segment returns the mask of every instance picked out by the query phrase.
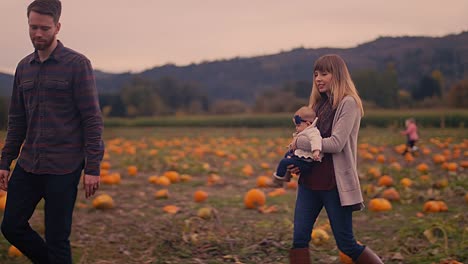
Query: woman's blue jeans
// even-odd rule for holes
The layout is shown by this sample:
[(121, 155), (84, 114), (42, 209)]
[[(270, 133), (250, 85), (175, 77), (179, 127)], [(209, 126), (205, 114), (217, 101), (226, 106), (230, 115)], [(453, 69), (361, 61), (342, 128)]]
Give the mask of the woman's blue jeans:
[(353, 234), (352, 219), (353, 206), (341, 206), (339, 195), (337, 189), (322, 191), (311, 190), (299, 184), (297, 195), (294, 220), (293, 248), (307, 248), (311, 239), (311, 233), (315, 222), (322, 208), (325, 207), (338, 248), (338, 249), (355, 260), (359, 257), (364, 249), (364, 246), (358, 244), (355, 239)]

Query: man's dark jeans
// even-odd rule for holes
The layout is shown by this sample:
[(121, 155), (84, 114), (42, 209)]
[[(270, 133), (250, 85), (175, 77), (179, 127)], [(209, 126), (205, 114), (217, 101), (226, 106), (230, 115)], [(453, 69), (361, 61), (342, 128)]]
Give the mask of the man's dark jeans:
[(341, 206), (339, 195), (337, 189), (323, 191), (311, 190), (299, 184), (298, 188), (294, 218), (294, 225), (293, 248), (307, 248), (311, 239), (311, 234), (315, 221), (323, 207), (325, 207), (336, 242), (339, 250), (349, 256), (354, 260), (358, 258), (364, 249), (364, 246), (357, 244), (353, 234), (352, 223), (352, 214), (353, 210), (352, 206)]
[[(17, 164), (8, 183), (8, 195), (1, 230), (6, 239), (15, 246), (34, 263), (72, 263), (71, 251), (69, 237), (71, 232), (72, 216), (77, 193), (77, 189), (80, 179), (82, 167), (69, 174), (61, 175), (39, 174), (34, 174), (26, 172)], [(37, 205), (43, 197), (45, 201), (44, 211), (45, 215), (45, 240), (36, 232), (32, 229), (28, 222), (32, 215)]]

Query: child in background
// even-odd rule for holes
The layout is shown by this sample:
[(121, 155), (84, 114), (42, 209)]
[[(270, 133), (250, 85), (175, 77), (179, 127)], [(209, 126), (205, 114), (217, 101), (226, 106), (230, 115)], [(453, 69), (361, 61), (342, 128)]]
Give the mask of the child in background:
[(418, 129), (416, 124), (414, 118), (409, 118), (405, 120), (405, 122), (406, 130), (401, 132), (402, 134), (407, 136), (407, 147), (404, 152), (403, 155), (404, 155), (409, 151), (413, 152), (418, 150), (418, 149), (415, 145), (416, 142), (419, 138), (418, 133)]
[[(312, 161), (320, 161), (322, 156), (321, 152), (322, 146), (321, 141), (322, 139), (319, 131), (316, 126), (317, 118), (315, 113), (311, 107), (304, 106), (297, 110), (293, 119), (296, 129), (296, 133), (293, 134), (293, 139), (289, 146), (289, 150), (284, 157), (279, 163), (275, 175), (274, 173), (275, 181), (279, 180), (282, 182), (289, 181), (291, 177), (287, 167), (292, 164), (293, 165), (300, 168), (301, 172), (307, 172)], [(305, 149), (297, 148), (305, 144), (309, 147)], [(302, 142), (299, 145), (298, 142)]]

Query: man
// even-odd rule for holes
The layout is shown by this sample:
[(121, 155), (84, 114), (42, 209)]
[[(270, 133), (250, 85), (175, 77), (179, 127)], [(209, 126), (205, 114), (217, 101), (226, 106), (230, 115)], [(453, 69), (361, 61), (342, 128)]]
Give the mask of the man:
[[(28, 6), (27, 13), (30, 37), (35, 51), (20, 61), (16, 70), (8, 118), (8, 132), (0, 160), (0, 188), (9, 191), (1, 229), (6, 239), (35, 263), (72, 263), (69, 237), (71, 232), (72, 216), (82, 170), (84, 169), (83, 183), (86, 198), (92, 196), (99, 187), (100, 164), (104, 150), (102, 139), (103, 125), (92, 66), (86, 57), (64, 46), (57, 38), (60, 27), (61, 2), (57, 0), (36, 0)], [(45, 240), (32, 229), (28, 222), (41, 198), (45, 199)], [(20, 155), (14, 170), (9, 178), (11, 162)]]

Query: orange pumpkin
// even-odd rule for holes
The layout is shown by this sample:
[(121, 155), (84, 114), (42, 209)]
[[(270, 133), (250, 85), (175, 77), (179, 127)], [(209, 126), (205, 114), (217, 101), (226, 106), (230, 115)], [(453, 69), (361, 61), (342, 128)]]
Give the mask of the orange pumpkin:
[(108, 170), (112, 167), (111, 166), (110, 162), (106, 161), (102, 161), (104, 162), (101, 162), (101, 169)]
[(16, 257), (21, 257), (23, 256), (22, 252), (15, 247), (16, 246), (11, 245), (8, 250), (8, 256), (13, 258)]
[[(286, 190), (283, 188), (276, 188), (276, 189), (268, 193), (268, 196), (273, 197), (280, 196), (286, 194)], [(467, 195), (467, 200), (468, 198), (468, 193)], [(468, 200), (467, 201), (468, 203)]]
[(421, 173), (425, 173), (427, 172), (429, 168), (427, 164), (423, 163), (421, 163), (417, 166), (417, 170), (421, 172)]
[(369, 210), (376, 212), (387, 211), (388, 211), (392, 209), (392, 205), (391, 204), (387, 199), (383, 198), (374, 198), (372, 199), (371, 199), (368, 205), (369, 205)]
[(376, 159), (377, 161), (378, 162), (383, 164), (384, 162), (385, 164), (386, 159), (384, 155), (383, 154), (379, 154), (381, 155), (378, 155)]
[(174, 171), (167, 171), (162, 175), (166, 177), (170, 180), (171, 183), (179, 182), (180, 181), (180, 177), (178, 172)]
[(247, 209), (254, 209), (265, 204), (266, 200), (266, 196), (265, 196), (264, 192), (258, 189), (252, 189), (248, 191), (244, 197), (244, 203)]
[(391, 188), (386, 190), (382, 193), (382, 197), (388, 200), (392, 201), (396, 201), (400, 200), (400, 194), (393, 188)]
[(313, 244), (318, 246), (328, 241), (330, 237), (326, 231), (320, 228), (316, 228), (314, 229), (313, 230), (311, 236)]
[(248, 165), (245, 165), (242, 169), (243, 174), (246, 176), (252, 176), (254, 172), (253, 167), (251, 165), (247, 164)]
[(466, 169), (467, 167), (468, 169), (468, 160), (465, 160), (460, 162), (460, 166)]
[(345, 254), (341, 251), (339, 251), (339, 259), (341, 263), (346, 264), (354, 264), (353, 260), (352, 259), (352, 258)]
[(121, 182), (121, 178), (120, 173), (115, 172), (101, 177), (101, 181), (102, 183), (111, 185), (114, 184), (120, 184)]
[(298, 185), (298, 182), (295, 180), (291, 180), (291, 181), (286, 183), (286, 188), (291, 189), (297, 189)]
[(129, 166), (128, 165), (127, 170), (128, 175), (132, 176), (136, 176), (138, 172), (138, 171), (137, 167), (132, 165), (133, 166)]
[(257, 179), (257, 187), (267, 187), (271, 185), (271, 178), (266, 176), (259, 176)]
[(400, 184), (405, 187), (407, 188), (412, 186), (410, 185), (414, 184), (413, 183), (411, 179), (407, 178), (404, 178), (400, 180)]
[(428, 201), (424, 204), (423, 208), (423, 212), (432, 213), (440, 212), (444, 212), (448, 210), (448, 208), (445, 202), (432, 200), (433, 201)]
[(167, 189), (162, 189), (155, 192), (155, 198), (158, 199), (167, 199), (169, 197), (169, 193)]
[(206, 201), (208, 197), (208, 193), (204, 191), (200, 190), (198, 190), (194, 193), (193, 197), (195, 202), (200, 202), (198, 203)]
[(176, 214), (180, 209), (180, 208), (174, 205), (167, 205), (163, 207), (163, 211), (170, 214)]
[(3, 195), (1, 196), (0, 197), (0, 210), (3, 211), (5, 210), (6, 205), (7, 195)]
[(383, 175), (383, 176), (379, 178), (378, 185), (379, 186), (392, 186), (393, 184), (393, 179), (392, 177), (387, 175)]
[(454, 162), (450, 162), (449, 164), (448, 162), (447, 169), (448, 171), (455, 172), (457, 170), (458, 166), (458, 164)]
[(99, 209), (110, 209), (114, 207), (114, 202), (111, 196), (107, 194), (100, 194), (102, 195), (98, 195), (95, 199), (94, 197), (92, 204), (94, 208)]
[(157, 185), (165, 186), (169, 186), (171, 183), (170, 179), (165, 176), (162, 176), (158, 177), (158, 178), (156, 182)]

